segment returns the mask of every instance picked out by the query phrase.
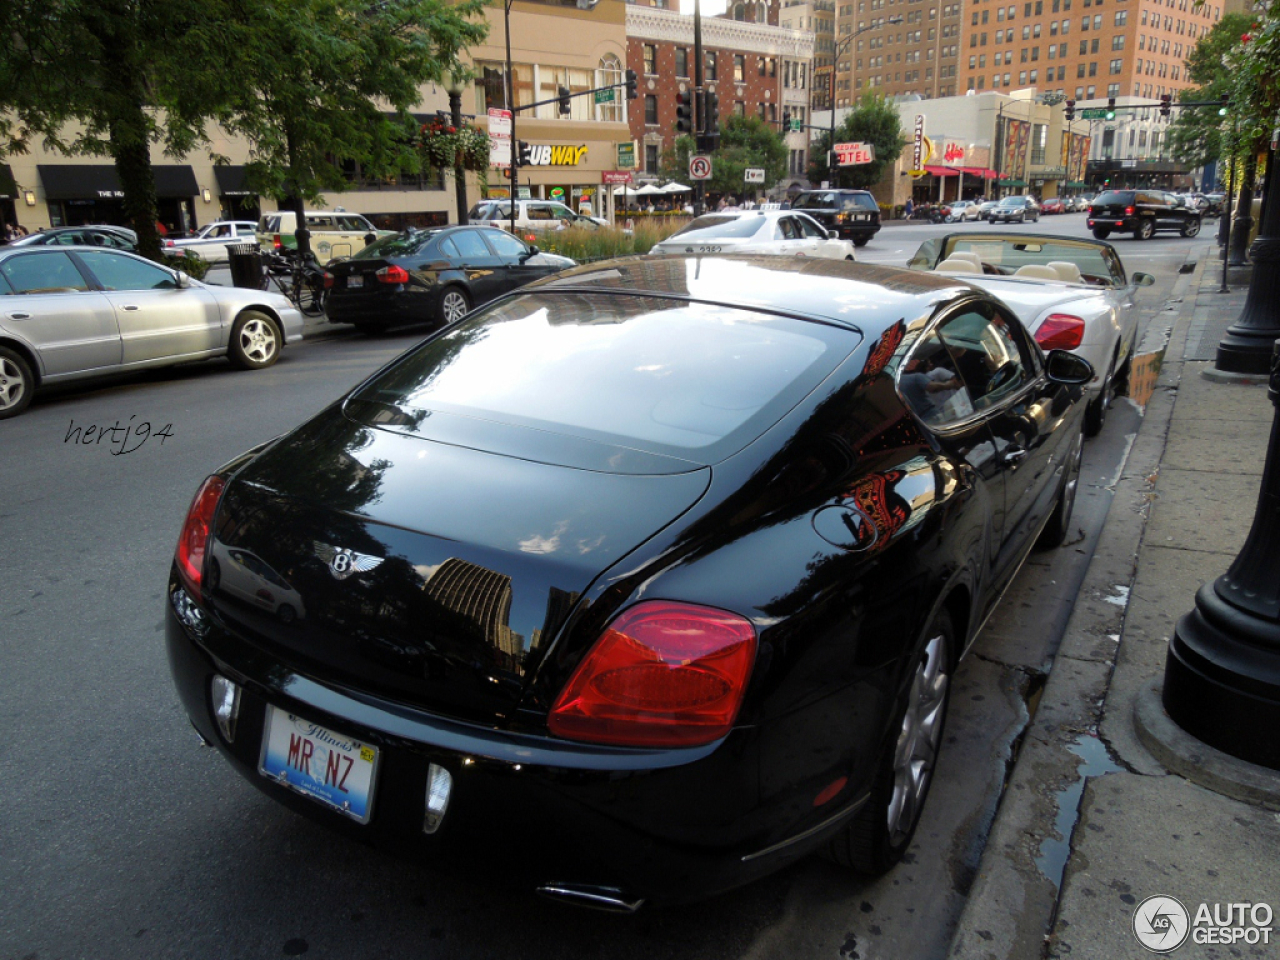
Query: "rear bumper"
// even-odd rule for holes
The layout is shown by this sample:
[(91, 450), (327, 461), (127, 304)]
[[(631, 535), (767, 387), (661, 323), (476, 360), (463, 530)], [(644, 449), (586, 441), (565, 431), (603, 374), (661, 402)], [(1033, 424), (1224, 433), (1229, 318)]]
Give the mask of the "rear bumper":
[(356, 294), (333, 290), (326, 303), (326, 316), (331, 322), (356, 324), (369, 327), (387, 327), (400, 324), (432, 322), (436, 319), (436, 291), (420, 291), (407, 288), (401, 291), (379, 291), (368, 294)]
[[(630, 900), (677, 902), (698, 899), (745, 884), (809, 853), (842, 827), (866, 796), (835, 803), (819, 817), (810, 809), (789, 828), (772, 827), (758, 801), (759, 743), (756, 731), (743, 727), (719, 742), (697, 748), (646, 750), (580, 744), (453, 720), (300, 676), (268, 653), (222, 630), (208, 616), (195, 631), (174, 612), (181, 587), (171, 583), (164, 614), (168, 657), (179, 696), (195, 728), (256, 788), (301, 814), (366, 844), (488, 883), (498, 882), (531, 892), (545, 885), (607, 888)], [(268, 703), (378, 748), (380, 756), (370, 821), (362, 825), (261, 775), (257, 770)], [(215, 672), (235, 681), (242, 688), (235, 742), (226, 742), (213, 718), (209, 683)], [(423, 832), (427, 776), (431, 763), (447, 768), (454, 782), (449, 805), (437, 832)]]

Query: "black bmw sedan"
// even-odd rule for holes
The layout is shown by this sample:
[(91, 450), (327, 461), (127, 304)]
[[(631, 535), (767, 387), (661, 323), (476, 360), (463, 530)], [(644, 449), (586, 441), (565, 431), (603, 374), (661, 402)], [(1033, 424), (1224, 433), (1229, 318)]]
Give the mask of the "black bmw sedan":
[[(337, 830), (393, 851), (588, 906), (629, 912), (644, 902), (694, 899), (737, 886), (817, 851), (866, 873), (887, 871), (910, 845), (942, 746), (950, 680), (959, 658), (1034, 544), (1057, 544), (1067, 530), (1080, 469), (1088, 362), (1060, 350), (1045, 355), (1002, 303), (952, 276), (833, 261), (667, 256), (581, 266), (503, 298), (429, 337), (300, 427), (223, 465), (197, 491), (176, 550), (166, 601), (167, 647), (176, 688), (197, 732), (263, 793)], [(288, 608), (256, 601), (246, 576), (232, 583), (228, 562), (249, 555), (273, 571)]]
[(544, 252), (501, 230), (487, 227), (464, 226), (439, 229), (406, 231), (380, 239), (348, 259), (332, 262), (326, 267), (328, 294), (326, 310), (328, 320), (373, 330), (411, 323), (447, 324), (459, 319), (472, 309), (522, 285), (575, 265), (572, 259)]

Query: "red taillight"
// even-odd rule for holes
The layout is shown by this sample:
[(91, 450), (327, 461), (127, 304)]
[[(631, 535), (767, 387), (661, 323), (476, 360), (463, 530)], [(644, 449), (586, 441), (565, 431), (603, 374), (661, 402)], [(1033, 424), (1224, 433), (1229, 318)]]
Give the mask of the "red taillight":
[(555, 702), (547, 722), (552, 734), (574, 740), (638, 746), (688, 746), (708, 743), (728, 733), (738, 713), (754, 661), (757, 643), (754, 627), (746, 618), (720, 610), (670, 601), (648, 601), (632, 607), (616, 618), (584, 658)]
[(283, 247), (282, 240), (280, 233), (273, 235), (273, 248), (278, 251)]
[(217, 475), (208, 477), (198, 490), (192, 502), (183, 526), (175, 554), (175, 561), (182, 578), (195, 597), (199, 600), (202, 581), (203, 566), (210, 537), (214, 513), (225, 485), (224, 479)]
[(331, 273), (325, 271), (324, 276), (323, 285), (325, 289), (330, 289), (334, 286), (335, 278)]
[(1080, 346), (1085, 328), (1084, 321), (1079, 317), (1063, 314), (1052, 314), (1040, 325), (1035, 334), (1036, 342), (1046, 351), (1057, 349), (1071, 350)]
[(376, 276), (379, 282), (390, 284), (403, 284), (408, 283), (410, 279), (410, 275), (404, 268), (394, 265), (390, 265), (380, 269), (376, 272)]
[(1130, 216), (1134, 215), (1136, 207), (1132, 206), (1127, 206), (1123, 209), (1126, 216)]

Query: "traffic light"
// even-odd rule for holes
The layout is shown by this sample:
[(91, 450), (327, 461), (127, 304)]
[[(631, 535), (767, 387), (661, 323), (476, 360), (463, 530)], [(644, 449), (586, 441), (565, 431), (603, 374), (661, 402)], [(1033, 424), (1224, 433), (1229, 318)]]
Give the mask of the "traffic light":
[(714, 91), (706, 91), (705, 96), (705, 108), (702, 114), (702, 128), (705, 135), (712, 136), (718, 136), (719, 119), (718, 96)]
[(531, 164), (531, 147), (529, 143), (522, 141), (516, 141), (516, 166), (525, 166)]
[(558, 95), (559, 113), (562, 117), (570, 115), (572, 111), (571, 92), (566, 86), (558, 86)]
[(1160, 115), (1165, 118), (1169, 118), (1171, 114), (1171, 107), (1172, 95), (1168, 93), (1161, 95)]
[(629, 69), (625, 71), (626, 99), (633, 100), (638, 97), (638, 83), (636, 71)]
[(679, 134), (688, 134), (693, 132), (694, 124), (693, 95), (691, 91), (686, 90), (677, 94), (676, 103), (677, 103), (676, 112), (677, 117), (676, 124), (676, 129)]
[(1068, 123), (1072, 122), (1074, 120), (1075, 110), (1075, 100), (1069, 99), (1065, 103), (1065, 118)]
[(1218, 112), (1220, 116), (1226, 116), (1228, 112), (1229, 96), (1230, 95), (1224, 94), (1221, 97), (1221, 106)]
[(1116, 98), (1112, 97), (1108, 99), (1108, 104), (1105, 116), (1106, 120), (1110, 121), (1115, 119), (1116, 111)]
[(790, 128), (790, 109), (784, 109), (782, 115), (782, 131), (785, 132)]

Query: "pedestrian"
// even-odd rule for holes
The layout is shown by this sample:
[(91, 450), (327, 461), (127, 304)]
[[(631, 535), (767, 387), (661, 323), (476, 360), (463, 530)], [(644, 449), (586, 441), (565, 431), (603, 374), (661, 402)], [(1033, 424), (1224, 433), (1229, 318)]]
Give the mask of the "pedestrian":
[(912, 198), (908, 196), (905, 206), (905, 216), (908, 220), (912, 218), (914, 211), (914, 206)]
[(162, 238), (167, 236), (168, 230), (165, 225), (158, 218), (154, 225), (157, 232)]

